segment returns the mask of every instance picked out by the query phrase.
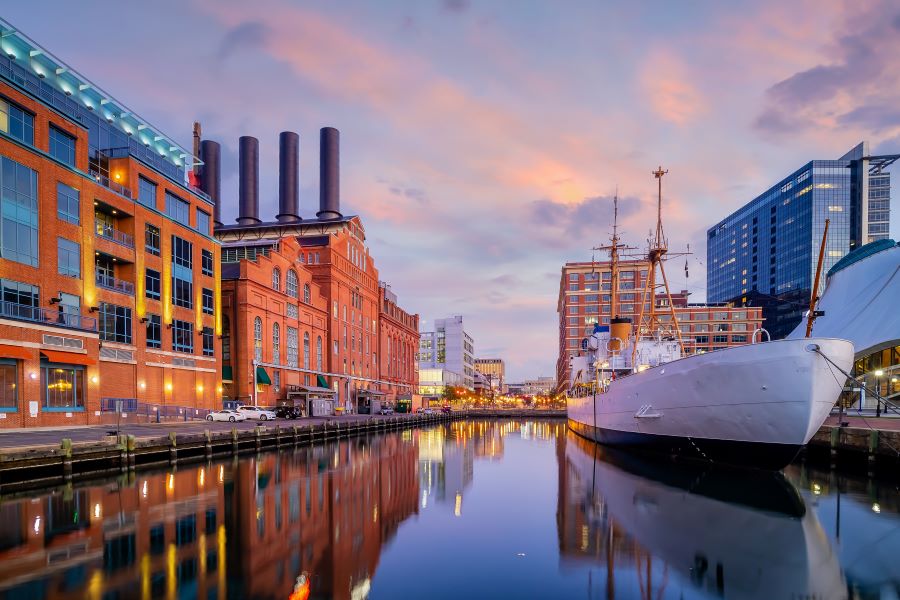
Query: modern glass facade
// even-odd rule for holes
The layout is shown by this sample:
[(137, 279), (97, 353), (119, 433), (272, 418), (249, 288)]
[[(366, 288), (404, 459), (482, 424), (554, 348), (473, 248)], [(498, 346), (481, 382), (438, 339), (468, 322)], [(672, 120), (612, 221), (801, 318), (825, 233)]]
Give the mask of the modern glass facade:
[[(854, 248), (873, 239), (882, 222), (886, 238), (889, 214), (890, 180), (886, 173), (870, 174), (864, 160), (864, 143), (860, 145), (839, 160), (813, 160), (707, 231), (707, 300), (714, 303), (727, 302), (763, 306), (766, 326), (773, 338), (784, 337), (798, 324), (810, 297), (826, 218), (830, 219), (823, 269), (823, 273)], [(879, 210), (870, 210), (873, 200)], [(824, 276), (819, 287), (824, 288)]]

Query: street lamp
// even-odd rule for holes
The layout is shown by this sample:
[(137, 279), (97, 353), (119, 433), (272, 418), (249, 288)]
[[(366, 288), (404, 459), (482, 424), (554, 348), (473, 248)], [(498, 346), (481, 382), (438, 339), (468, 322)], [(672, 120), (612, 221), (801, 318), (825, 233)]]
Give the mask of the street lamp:
[(881, 394), (882, 396), (881, 380), (885, 372), (881, 369), (876, 369), (873, 373), (876, 379), (876, 388), (877, 392), (876, 399), (876, 417), (881, 417)]

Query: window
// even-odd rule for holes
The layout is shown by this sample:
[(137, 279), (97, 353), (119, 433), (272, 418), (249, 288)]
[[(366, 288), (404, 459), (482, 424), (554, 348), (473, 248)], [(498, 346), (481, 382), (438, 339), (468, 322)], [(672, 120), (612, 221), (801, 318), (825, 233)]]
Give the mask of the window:
[(272, 330), (272, 350), (273, 362), (276, 364), (280, 364), (280, 326), (278, 322), (274, 322)]
[(146, 206), (156, 209), (156, 201), (157, 185), (153, 182), (139, 175), (138, 188), (138, 202)]
[(192, 243), (177, 236), (172, 235), (172, 286), (173, 296), (172, 301), (174, 305), (189, 308), (193, 307)]
[(262, 321), (260, 317), (256, 317), (254, 320), (254, 357), (256, 362), (262, 362), (263, 358), (262, 345)]
[[(278, 370), (273, 370), (273, 387), (275, 392), (279, 391), (281, 386), (281, 376), (280, 378), (281, 372)], [(276, 512), (276, 516), (280, 514), (279, 512)]]
[(13, 261), (37, 267), (39, 262), (38, 241), (38, 219), (37, 172), (6, 157), (0, 160), (0, 211), (0, 257)]
[(298, 298), (298, 280), (296, 272), (292, 269), (288, 271), (286, 279), (286, 294), (294, 298)]
[(281, 272), (277, 267), (273, 269), (272, 276), (272, 288), (276, 291), (280, 291), (280, 286)]
[(695, 336), (695, 342), (698, 344), (708, 344), (709, 340), (709, 337), (704, 335), (705, 336)]
[(160, 256), (160, 228), (148, 223), (145, 226), (145, 248), (148, 253), (156, 256)]
[(311, 301), (311, 293), (309, 284), (304, 284), (303, 289), (303, 301), (308, 305)]
[(205, 235), (210, 235), (210, 217), (209, 213), (207, 213), (197, 208), (196, 211), (196, 220), (197, 224), (196, 229)]
[(333, 318), (337, 319), (338, 317), (338, 305), (337, 300), (333, 301)]
[(80, 195), (79, 191), (63, 183), (57, 183), (57, 194), (58, 216), (60, 219), (76, 225), (80, 225)]
[(193, 323), (187, 321), (173, 320), (172, 325), (172, 347), (173, 351), (188, 353), (193, 353)]
[(41, 362), (41, 384), (43, 400), (43, 406), (45, 410), (59, 410), (68, 411), (84, 409), (84, 383), (85, 373), (83, 367)]
[(335, 354), (335, 355), (339, 353), (339, 344), (337, 340), (334, 340), (333, 343), (333, 354)]
[(321, 336), (318, 336), (316, 343), (316, 370), (322, 371), (323, 367), (323, 342)]
[(161, 296), (161, 276), (159, 271), (149, 269), (145, 269), (145, 294), (147, 298), (159, 300)]
[(299, 310), (297, 305), (292, 303), (286, 303), (286, 316), (290, 318), (299, 319)]
[(80, 278), (80, 245), (76, 242), (63, 238), (58, 238), (58, 273), (69, 277)]
[(310, 337), (308, 332), (304, 332), (303, 345), (303, 369), (310, 369)]
[(100, 309), (100, 315), (98, 320), (100, 339), (104, 341), (108, 341), (128, 344), (132, 344), (132, 315), (131, 308), (107, 303), (101, 302), (99, 307)]
[(713, 343), (727, 343), (728, 341), (728, 336), (726, 335), (714, 335), (713, 338)]
[(288, 326), (287, 329), (287, 365), (291, 367), (298, 367), (298, 344), (299, 340), (298, 335), (298, 329)]
[(214, 302), (213, 291), (207, 288), (203, 288), (201, 293), (202, 297), (202, 312), (206, 314), (214, 314)]
[(51, 125), (49, 135), (49, 154), (58, 160), (70, 166), (75, 166), (75, 138), (61, 130)]
[(189, 214), (190, 204), (184, 200), (167, 191), (166, 190), (165, 197), (166, 202), (165, 211), (168, 216), (177, 222), (189, 227)]
[(214, 356), (214, 342), (213, 329), (209, 327), (204, 327), (202, 330), (202, 350), (203, 356)]
[(161, 348), (161, 319), (160, 315), (151, 314), (147, 314), (146, 333), (146, 346), (149, 348)]
[(17, 372), (16, 361), (4, 359), (0, 359), (0, 411), (12, 409), (17, 409)]
[(32, 146), (34, 145), (34, 116), (15, 105), (5, 100), (0, 99), (0, 130), (10, 136), (22, 142)]
[(214, 276), (213, 259), (213, 255), (211, 251), (203, 249), (201, 252), (201, 271), (203, 275)]
[(732, 342), (735, 343), (746, 343), (747, 341), (747, 336), (745, 335), (733, 335), (732, 338)]

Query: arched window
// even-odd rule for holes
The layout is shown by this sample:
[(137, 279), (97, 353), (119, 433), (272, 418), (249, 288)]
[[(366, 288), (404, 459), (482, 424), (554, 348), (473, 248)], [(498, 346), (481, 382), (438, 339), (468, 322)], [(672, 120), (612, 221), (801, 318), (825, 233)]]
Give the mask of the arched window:
[(316, 343), (316, 370), (321, 371), (323, 370), (323, 344), (321, 336), (318, 336)]
[(286, 294), (294, 298), (298, 298), (298, 278), (296, 272), (292, 269), (288, 271), (286, 279)]
[(262, 362), (263, 358), (262, 347), (262, 321), (260, 317), (256, 317), (254, 321), (254, 354), (256, 362)]
[(308, 332), (304, 332), (303, 345), (303, 369), (309, 369), (310, 365), (310, 336)]
[(303, 289), (303, 301), (308, 304), (311, 302), (311, 293), (309, 284), (304, 284)]
[(277, 267), (273, 269), (272, 276), (272, 288), (277, 291), (280, 291), (281, 287), (280, 288), (281, 272)]
[(278, 322), (274, 322), (272, 330), (273, 343), (272, 352), (273, 362), (280, 365), (280, 326)]

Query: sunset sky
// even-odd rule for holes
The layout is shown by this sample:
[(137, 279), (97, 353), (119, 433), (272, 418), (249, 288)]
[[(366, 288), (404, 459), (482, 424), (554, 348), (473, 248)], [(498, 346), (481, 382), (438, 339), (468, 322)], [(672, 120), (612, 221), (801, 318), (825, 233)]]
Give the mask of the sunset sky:
[[(900, 6), (895, 2), (845, 2), (829, 1), (641, 2), (478, 0), (341, 1), (217, 0), (136, 2), (67, 0), (4, 5), (4, 18), (189, 148), (192, 122), (199, 119), (205, 136), (223, 146), (224, 221), (236, 217), (238, 136), (252, 135), (260, 138), (262, 218), (277, 214), (277, 132), (293, 129), (301, 135), (301, 213), (312, 216), (318, 203), (318, 128), (331, 125), (341, 130), (341, 198), (343, 214), (361, 214), (375, 263), (406, 309), (420, 314), (426, 328), (436, 318), (462, 313), (480, 356), (505, 358), (509, 381), (554, 373), (557, 354), (557, 298), (561, 265), (568, 260), (591, 260), (592, 248), (608, 238), (613, 193), (618, 185), (624, 237), (642, 246), (653, 223), (656, 186), (651, 172), (659, 163), (670, 171), (664, 181), (666, 231), (673, 249), (691, 248), (690, 277), (685, 281), (683, 259), (672, 268), (675, 289), (688, 288), (697, 302), (705, 298), (705, 229), (810, 159), (836, 159), (861, 140), (869, 140), (873, 152), (900, 152)], [(898, 237), (898, 210), (893, 211), (891, 234)]]

